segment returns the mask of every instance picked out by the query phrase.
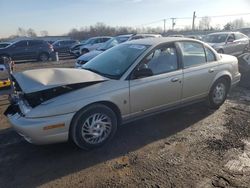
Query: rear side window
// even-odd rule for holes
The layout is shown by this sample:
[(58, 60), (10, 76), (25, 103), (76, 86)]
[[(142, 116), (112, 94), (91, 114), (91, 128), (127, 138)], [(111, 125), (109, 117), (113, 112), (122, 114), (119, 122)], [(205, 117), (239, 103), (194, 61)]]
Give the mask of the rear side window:
[(33, 40), (35, 41), (28, 41), (29, 46), (39, 46), (43, 45), (43, 41)]
[(206, 56), (207, 62), (211, 62), (216, 61), (216, 59), (215, 54), (211, 51), (213, 50), (208, 49), (210, 48), (205, 47)]
[(190, 67), (195, 66), (206, 63), (206, 56), (203, 45), (199, 43), (193, 42), (178, 42), (179, 45), (181, 49), (182, 53), (183, 54), (182, 59), (184, 66), (184, 68), (186, 68)]
[(235, 39), (237, 40), (241, 39), (246, 38), (243, 34), (237, 33), (235, 35)]
[(111, 38), (102, 38), (101, 41), (102, 43), (107, 41)]
[(27, 47), (27, 41), (20, 41), (16, 43), (15, 46), (18, 47)]

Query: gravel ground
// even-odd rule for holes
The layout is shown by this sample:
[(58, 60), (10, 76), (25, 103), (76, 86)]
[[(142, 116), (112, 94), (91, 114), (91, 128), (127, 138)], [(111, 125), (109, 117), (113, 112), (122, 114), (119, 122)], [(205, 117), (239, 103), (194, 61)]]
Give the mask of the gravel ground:
[[(120, 127), (114, 139), (108, 144), (101, 148), (91, 151), (82, 151), (67, 143), (47, 146), (35, 146), (26, 142), (12, 130), (6, 119), (2, 114), (8, 105), (7, 96), (0, 96), (0, 187), (6, 188), (11, 187), (114, 187), (194, 187), (202, 188), (223, 187), (250, 187), (250, 90), (236, 87), (230, 94), (228, 99), (222, 107), (216, 111), (209, 110), (201, 103), (177, 110), (161, 114), (137, 121)], [(44, 63), (42, 67), (73, 67), (73, 59), (58, 63)], [(39, 68), (42, 64), (30, 63), (16, 66), (17, 71), (34, 68)]]

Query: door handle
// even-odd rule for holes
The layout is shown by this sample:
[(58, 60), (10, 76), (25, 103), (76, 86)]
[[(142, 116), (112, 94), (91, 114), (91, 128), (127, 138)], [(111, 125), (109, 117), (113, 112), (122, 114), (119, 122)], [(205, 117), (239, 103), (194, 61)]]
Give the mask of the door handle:
[(216, 70), (212, 69), (208, 69), (210, 70), (207, 72), (212, 73)]
[(171, 81), (174, 82), (180, 81), (179, 80), (179, 78), (175, 77), (177, 78), (172, 78)]

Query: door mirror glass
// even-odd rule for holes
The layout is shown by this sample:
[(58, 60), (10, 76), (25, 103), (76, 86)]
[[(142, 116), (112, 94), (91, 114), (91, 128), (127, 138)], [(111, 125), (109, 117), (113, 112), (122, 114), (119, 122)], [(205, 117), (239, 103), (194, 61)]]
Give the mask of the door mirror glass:
[(137, 69), (134, 73), (134, 77), (137, 78), (141, 78), (153, 76), (153, 73), (151, 69), (149, 68), (143, 67), (145, 68)]

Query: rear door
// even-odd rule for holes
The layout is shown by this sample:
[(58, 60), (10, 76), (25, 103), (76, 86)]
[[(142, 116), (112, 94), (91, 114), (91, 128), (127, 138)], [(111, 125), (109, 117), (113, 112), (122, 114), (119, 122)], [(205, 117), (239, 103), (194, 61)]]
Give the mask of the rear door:
[(183, 74), (184, 74), (183, 83), (182, 98), (182, 102), (187, 102), (205, 97), (206, 97), (208, 93), (213, 80), (218, 71), (217, 68), (218, 63), (215, 54), (208, 47), (204, 47), (203, 44), (196, 42), (192, 42), (178, 42), (178, 44), (182, 54)]
[(238, 46), (236, 39), (235, 41), (235, 36), (234, 34), (230, 34), (227, 39), (226, 41), (225, 48), (224, 52), (227, 54), (229, 54), (234, 55), (238, 53), (238, 48), (237, 44)]
[(43, 45), (43, 41), (37, 40), (30, 40), (29, 42), (28, 40), (27, 55), (29, 59), (37, 59), (39, 57), (39, 53), (42, 51)]
[(243, 53), (246, 48), (249, 44), (249, 40), (248, 37), (240, 33), (236, 33), (235, 36), (236, 40), (235, 41), (237, 44), (237, 50), (238, 54), (239, 54)]

